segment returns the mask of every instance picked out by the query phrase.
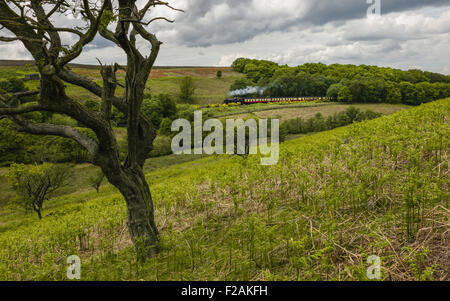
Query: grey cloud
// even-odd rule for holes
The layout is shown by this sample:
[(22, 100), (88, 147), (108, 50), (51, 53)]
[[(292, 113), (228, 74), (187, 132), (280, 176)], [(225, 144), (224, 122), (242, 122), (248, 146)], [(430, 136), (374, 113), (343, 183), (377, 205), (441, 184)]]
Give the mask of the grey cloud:
[[(304, 20), (301, 20), (317, 25), (321, 25), (326, 23), (335, 21), (356, 19), (365, 17), (367, 15), (367, 11), (370, 5), (364, 0), (340, 0), (338, 1), (327, 0), (323, 1), (314, 1)], [(411, 10), (427, 6), (444, 6), (450, 4), (449, 0), (381, 0), (381, 15), (394, 12), (398, 12)]]
[[(194, 47), (206, 47), (216, 44), (222, 44), (237, 43), (249, 40), (258, 35), (278, 31), (284, 31), (294, 28), (299, 29), (312, 28), (332, 22), (337, 22), (336, 26), (344, 25), (346, 21), (365, 17), (369, 4), (364, 0), (341, 0), (337, 1), (331, 0), (304, 0), (300, 1), (292, 0), (285, 0), (281, 2), (277, 2), (281, 8), (286, 7), (284, 10), (273, 7), (275, 2), (267, 1), (263, 2), (254, 0), (195, 0), (189, 1), (185, 13), (178, 16), (174, 27), (175, 33), (170, 39), (179, 44)], [(448, 0), (382, 0), (381, 5), (382, 14), (411, 10), (427, 6), (441, 6), (450, 4)], [(264, 10), (261, 3), (265, 3), (269, 8)], [(169, 25), (161, 25), (162, 29)]]

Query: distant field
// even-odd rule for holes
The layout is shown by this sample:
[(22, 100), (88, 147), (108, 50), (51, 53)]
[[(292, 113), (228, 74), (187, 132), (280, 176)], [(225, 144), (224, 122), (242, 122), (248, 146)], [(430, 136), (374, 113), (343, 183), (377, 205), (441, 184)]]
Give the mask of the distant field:
[[(232, 75), (226, 76), (221, 79), (218, 79), (214, 77), (193, 77), (196, 88), (194, 96), (195, 103), (201, 105), (207, 104), (222, 103), (227, 96), (231, 85), (241, 75), (234, 74)], [(159, 77), (150, 79), (147, 85), (148, 91), (153, 94), (158, 94), (163, 93), (171, 95), (175, 97), (179, 94), (179, 85), (182, 77), (176, 76), (169, 77)]]
[(363, 111), (370, 110), (387, 115), (389, 115), (404, 109), (408, 108), (408, 106), (400, 104), (329, 104), (324, 104), (319, 106), (307, 106), (291, 108), (287, 107), (283, 107), (270, 110), (259, 111), (248, 114), (233, 115), (234, 118), (249, 118), (253, 116), (260, 118), (275, 118), (280, 119), (281, 122), (299, 117), (305, 119), (312, 117), (319, 112), (325, 117), (344, 111), (351, 106), (358, 108)]
[[(197, 104), (203, 104), (222, 103), (227, 96), (231, 85), (237, 78), (242, 77), (241, 74), (233, 72), (230, 67), (156, 67), (151, 72), (149, 81), (147, 83), (147, 93), (157, 94), (164, 93), (177, 97), (179, 93), (179, 84), (183, 76), (189, 76), (193, 77), (196, 88), (194, 98)], [(17, 66), (5, 65), (10, 63), (0, 63), (0, 78), (15, 77), (23, 78), (25, 74), (36, 73), (35, 67), (31, 65), (21, 65)], [(67, 93), (82, 103), (89, 99), (94, 100), (99, 100), (99, 98), (82, 88), (68, 84), (68, 89)], [(72, 67), (73, 71), (89, 78), (101, 85), (101, 76), (99, 70), (91, 66), (85, 66), (81, 67), (77, 65)], [(119, 70), (117, 74), (119, 82), (125, 83), (125, 72)], [(25, 84), (31, 89), (35, 89), (38, 81), (30, 81)], [(216, 74), (219, 69), (223, 73), (220, 79), (216, 78)], [(121, 93), (122, 89), (119, 87), (117, 93)]]

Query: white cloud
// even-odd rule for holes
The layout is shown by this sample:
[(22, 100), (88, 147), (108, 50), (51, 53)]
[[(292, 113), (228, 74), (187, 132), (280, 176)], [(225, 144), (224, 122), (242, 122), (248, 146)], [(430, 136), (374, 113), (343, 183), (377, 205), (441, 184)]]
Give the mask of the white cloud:
[(27, 60), (32, 59), (32, 57), (19, 41), (14, 41), (16, 42), (2, 43), (0, 41), (0, 58), (4, 59), (13, 60)]

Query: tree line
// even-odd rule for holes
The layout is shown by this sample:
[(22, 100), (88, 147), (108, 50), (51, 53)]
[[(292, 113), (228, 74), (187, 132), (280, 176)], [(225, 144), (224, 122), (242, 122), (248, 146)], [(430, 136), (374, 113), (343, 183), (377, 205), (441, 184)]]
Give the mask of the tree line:
[(235, 81), (229, 90), (241, 89), (251, 86), (265, 87), (264, 96), (269, 97), (322, 96), (331, 97), (337, 101), (350, 103), (354, 102), (363, 103), (402, 103), (412, 105), (416, 105), (450, 96), (450, 76), (437, 73), (414, 69), (406, 71), (392, 68), (362, 65), (343, 65), (337, 64), (327, 65), (320, 63), (307, 63), (303, 65), (292, 67), (265, 60), (259, 60), (243, 58), (237, 58), (232, 65), (232, 70), (242, 73), (246, 76)]
[(326, 118), (319, 112), (312, 117), (305, 119), (299, 117), (294, 119), (288, 120), (282, 123), (280, 127), (280, 140), (284, 141), (287, 135), (306, 134), (314, 132), (319, 132), (333, 129), (339, 127), (348, 125), (357, 122), (374, 119), (382, 116), (383, 114), (370, 110), (362, 111), (355, 107), (351, 106), (344, 111), (336, 113)]

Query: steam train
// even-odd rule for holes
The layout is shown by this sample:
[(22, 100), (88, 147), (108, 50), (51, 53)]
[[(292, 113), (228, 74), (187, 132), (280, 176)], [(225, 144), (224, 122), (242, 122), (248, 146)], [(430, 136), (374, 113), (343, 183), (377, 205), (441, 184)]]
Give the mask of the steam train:
[(332, 98), (328, 97), (297, 97), (265, 98), (246, 98), (237, 97), (233, 98), (225, 99), (224, 102), (226, 104), (235, 103), (239, 103), (242, 105), (254, 104), (259, 103), (270, 103), (291, 102), (297, 102), (314, 101), (318, 100), (323, 101), (328, 100), (332, 100)]

